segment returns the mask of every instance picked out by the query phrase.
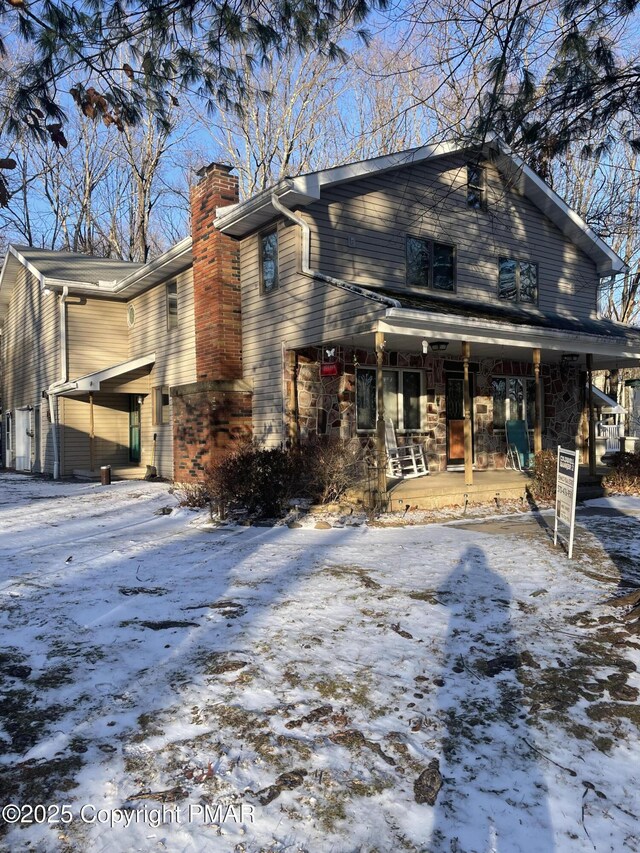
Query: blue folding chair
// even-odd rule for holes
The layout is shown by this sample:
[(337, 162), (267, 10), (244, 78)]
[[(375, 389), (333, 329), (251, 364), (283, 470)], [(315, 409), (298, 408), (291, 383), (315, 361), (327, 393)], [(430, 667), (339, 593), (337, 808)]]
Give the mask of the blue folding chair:
[(506, 437), (507, 443), (507, 466), (519, 471), (528, 470), (530, 466), (531, 456), (528, 426), (524, 420), (508, 420), (505, 424)]

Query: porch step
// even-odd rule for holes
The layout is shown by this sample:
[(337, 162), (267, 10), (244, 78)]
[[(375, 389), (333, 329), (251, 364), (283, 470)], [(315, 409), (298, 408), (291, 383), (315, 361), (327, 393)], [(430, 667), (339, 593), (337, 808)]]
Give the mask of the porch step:
[[(146, 467), (135, 466), (127, 467), (112, 467), (111, 475), (113, 480), (137, 480), (144, 479), (146, 471)], [(90, 482), (93, 481), (100, 481), (101, 478), (100, 469), (92, 471), (88, 469), (73, 469), (72, 474), (73, 478), (78, 480)]]

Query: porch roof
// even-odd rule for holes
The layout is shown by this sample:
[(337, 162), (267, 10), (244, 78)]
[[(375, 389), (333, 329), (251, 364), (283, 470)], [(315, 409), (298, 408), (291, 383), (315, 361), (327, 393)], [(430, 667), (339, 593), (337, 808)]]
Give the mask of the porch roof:
[(362, 288), (363, 292), (393, 298), (397, 306), (387, 308), (379, 329), (389, 334), (423, 336), (428, 339), (434, 335), (443, 340), (454, 341), (466, 340), (480, 344), (511, 348), (536, 347), (556, 353), (557, 360), (566, 351), (594, 355), (594, 366), (628, 365), (640, 361), (640, 330), (606, 319), (579, 319), (573, 316), (546, 313), (534, 306), (523, 308), (514, 305), (474, 302), (431, 293), (424, 294), (393, 289)]
[(604, 409), (608, 409), (610, 414), (626, 414), (627, 410), (606, 394), (594, 385), (593, 384), (592, 389), (595, 405)]
[(49, 393), (62, 396), (71, 396), (100, 391), (101, 383), (114, 378), (119, 377), (143, 367), (153, 364), (156, 358), (155, 353), (144, 355), (85, 375), (77, 379), (49, 389)]

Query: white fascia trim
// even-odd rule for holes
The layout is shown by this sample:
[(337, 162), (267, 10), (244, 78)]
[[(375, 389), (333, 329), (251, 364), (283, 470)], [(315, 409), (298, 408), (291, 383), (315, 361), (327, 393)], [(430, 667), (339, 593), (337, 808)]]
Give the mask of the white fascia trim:
[(155, 353), (146, 355), (117, 364), (103, 370), (94, 372), (78, 379), (74, 383), (77, 390), (96, 391), (100, 389), (100, 383), (148, 365), (154, 363), (156, 358)]
[(285, 203), (289, 195), (296, 196), (296, 203), (306, 205), (320, 198), (319, 187), (314, 186), (314, 182), (305, 178), (314, 176), (306, 176), (302, 178), (284, 178), (273, 187), (264, 191), (238, 204), (217, 208), (213, 226), (223, 232), (229, 227), (240, 223), (257, 213), (265, 211), (271, 208), (271, 199), (274, 194)]
[(148, 276), (159, 270), (168, 263), (179, 259), (190, 252), (192, 247), (192, 237), (188, 236), (155, 259), (140, 269), (133, 272), (125, 278), (115, 283), (114, 292), (119, 293), (133, 285), (138, 283)]
[(286, 202), (287, 195), (295, 195), (297, 204), (306, 205), (318, 200), (323, 186), (339, 184), (372, 174), (387, 171), (453, 152), (461, 148), (457, 143), (449, 142), (423, 146), (405, 151), (327, 169), (291, 178), (284, 178), (274, 186), (238, 204), (217, 208), (214, 226), (223, 232), (227, 227), (237, 225), (255, 213), (268, 209), (271, 205), (271, 198), (274, 193), (281, 201)]
[(291, 179), (294, 186), (301, 191), (328, 185), (335, 185), (370, 175), (381, 173), (452, 153), (473, 146), (473, 141), (467, 145), (449, 141), (429, 145), (377, 157), (350, 164), (330, 168)]
[(72, 392), (96, 392), (100, 390), (100, 383), (156, 362), (156, 352), (126, 361), (86, 375), (75, 380), (52, 385), (48, 390), (48, 394), (62, 395)]
[(44, 289), (61, 290), (66, 286), (70, 292), (79, 293), (86, 293), (111, 295), (118, 294), (162, 269), (165, 265), (179, 259), (190, 252), (192, 247), (192, 237), (188, 236), (154, 260), (120, 280), (93, 282), (46, 277), (10, 246), (10, 250), (26, 268), (36, 276)]
[[(10, 253), (39, 281), (41, 287), (45, 288), (45, 279), (42, 273), (35, 267), (11, 245), (9, 245), (7, 255), (5, 258), (5, 265), (9, 254)], [(3, 267), (3, 274), (4, 272), (4, 265)]]
[(509, 158), (517, 169), (521, 170), (526, 177), (536, 188), (540, 192), (545, 195), (554, 206), (574, 225), (580, 230), (609, 258), (611, 265), (611, 272), (616, 273), (628, 272), (629, 267), (591, 228), (577, 212), (570, 208), (556, 192), (550, 187), (504, 142), (500, 139), (494, 137), (493, 144), (499, 152)]
[[(522, 325), (515, 325), (493, 321), (483, 321), (414, 310), (390, 308), (384, 313), (387, 319), (379, 322), (380, 331), (424, 337), (428, 332), (434, 332), (444, 340), (458, 341), (465, 340), (470, 342), (526, 348), (536, 347), (557, 351), (572, 351), (640, 360), (640, 349), (621, 349), (621, 341), (612, 341), (608, 335), (594, 335)], [(516, 329), (518, 334), (514, 337)]]

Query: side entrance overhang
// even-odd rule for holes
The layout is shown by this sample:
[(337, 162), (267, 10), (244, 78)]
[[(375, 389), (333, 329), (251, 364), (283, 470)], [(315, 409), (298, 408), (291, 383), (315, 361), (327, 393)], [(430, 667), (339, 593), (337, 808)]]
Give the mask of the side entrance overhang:
[(143, 449), (141, 443), (143, 419), (151, 417), (149, 374), (155, 361), (155, 352), (106, 367), (49, 389), (58, 399), (58, 415), (60, 431), (61, 476), (87, 473), (93, 476), (103, 464), (124, 470), (137, 468), (141, 462)]

